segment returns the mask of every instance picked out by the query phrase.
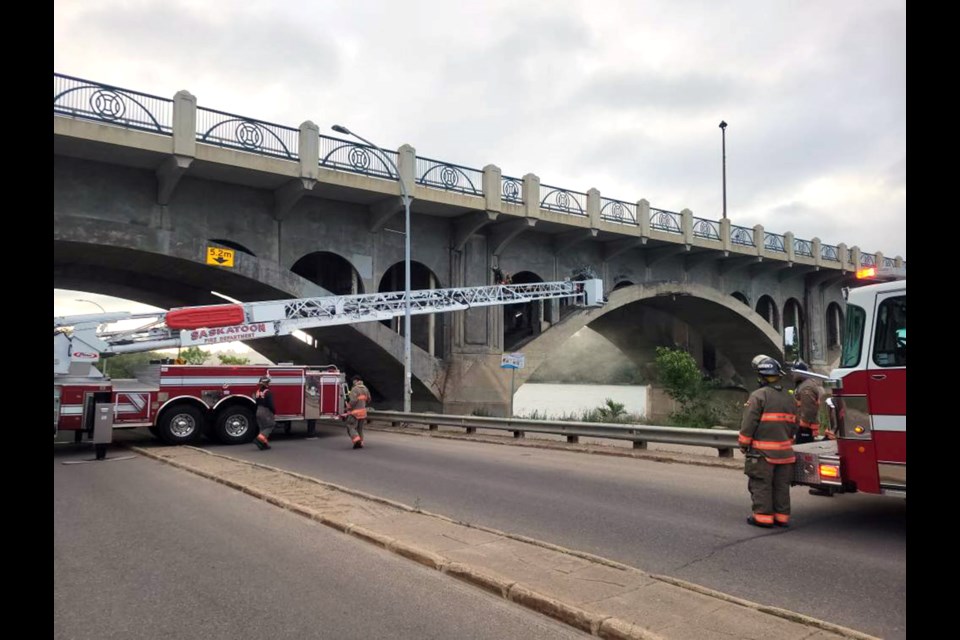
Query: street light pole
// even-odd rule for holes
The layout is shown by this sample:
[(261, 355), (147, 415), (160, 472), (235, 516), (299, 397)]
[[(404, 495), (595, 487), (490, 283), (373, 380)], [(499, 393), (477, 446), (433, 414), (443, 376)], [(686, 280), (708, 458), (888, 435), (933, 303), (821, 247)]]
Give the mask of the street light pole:
[[(98, 303), (91, 300), (85, 299), (75, 299), (75, 301), (80, 302), (84, 302), (92, 304), (96, 306), (100, 309), (102, 313), (106, 313), (105, 309)], [(104, 358), (103, 361), (103, 375), (107, 377), (108, 359)]]
[(722, 131), (722, 156), (723, 178), (723, 212), (722, 216), (724, 220), (727, 218), (726, 182), (725, 159), (725, 130), (728, 125), (724, 120), (719, 125)]
[(411, 224), (410, 205), (412, 199), (403, 179), (397, 166), (381, 148), (357, 134), (340, 125), (333, 125), (332, 130), (339, 133), (355, 137), (378, 151), (382, 159), (386, 161), (395, 171), (402, 195), (402, 199), (405, 211), (405, 243), (404, 266), (405, 270), (404, 307), (404, 356), (403, 411), (409, 413), (411, 409), (412, 383), (411, 370), (411, 308), (410, 304), (411, 290), (411, 246), (410, 242), (411, 232)]

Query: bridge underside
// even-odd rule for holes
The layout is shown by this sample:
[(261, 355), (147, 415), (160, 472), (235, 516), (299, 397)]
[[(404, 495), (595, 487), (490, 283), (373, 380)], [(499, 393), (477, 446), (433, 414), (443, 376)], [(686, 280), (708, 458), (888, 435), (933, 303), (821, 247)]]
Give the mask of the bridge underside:
[[(288, 291), (240, 274), (163, 254), (117, 246), (101, 245), (93, 247), (88, 243), (54, 240), (54, 287), (111, 295), (163, 308), (209, 304), (224, 304), (225, 300), (209, 293), (215, 291), (245, 302), (250, 302), (302, 296), (302, 292)], [(361, 373), (375, 395), (374, 400), (390, 406), (386, 399), (402, 399), (403, 364), (382, 347), (378, 334), (390, 331), (378, 323), (364, 323), (363, 332), (350, 324), (306, 331), (323, 347), (316, 348), (292, 336), (249, 341), (248, 346), (275, 362), (294, 362), (300, 364), (336, 364), (348, 373)], [(434, 408), (437, 402), (436, 385), (426, 386), (414, 375), (414, 400), (421, 408)]]

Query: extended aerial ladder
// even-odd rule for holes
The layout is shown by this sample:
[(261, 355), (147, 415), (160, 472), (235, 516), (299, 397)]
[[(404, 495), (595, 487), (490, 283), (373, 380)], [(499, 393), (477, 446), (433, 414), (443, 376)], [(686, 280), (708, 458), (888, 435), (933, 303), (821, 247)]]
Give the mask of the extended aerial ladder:
[[(157, 312), (137, 314), (122, 312), (54, 317), (54, 375), (83, 375), (104, 355), (204, 345), (289, 335), (296, 330), (392, 319), (406, 314), (407, 300), (404, 292), (381, 293), (304, 298), (259, 302), (186, 307)], [(521, 284), (505, 284), (476, 287), (418, 290), (410, 292), (409, 304), (411, 316), (552, 299), (567, 298), (582, 306), (599, 306), (603, 304), (602, 280), (597, 279)], [(109, 324), (140, 319), (144, 323), (132, 329), (106, 330)]]

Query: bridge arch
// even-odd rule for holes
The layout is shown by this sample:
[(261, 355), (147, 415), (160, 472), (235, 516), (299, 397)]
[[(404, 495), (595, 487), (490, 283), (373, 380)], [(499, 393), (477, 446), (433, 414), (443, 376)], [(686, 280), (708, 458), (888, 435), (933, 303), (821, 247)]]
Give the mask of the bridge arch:
[(831, 302), (827, 307), (826, 316), (826, 329), (825, 333), (826, 343), (826, 359), (828, 363), (832, 363), (839, 358), (842, 344), (844, 320), (843, 312), (839, 304), (835, 302)]
[[(223, 300), (210, 293), (216, 291), (246, 302), (251, 301), (329, 295), (329, 291), (275, 263), (243, 253), (237, 254), (233, 269), (205, 265), (207, 241), (187, 232), (165, 230), (71, 216), (58, 216), (54, 230), (54, 287), (115, 296), (162, 308), (206, 304), (223, 304)], [(375, 395), (389, 401), (384, 406), (399, 403), (402, 396), (403, 339), (375, 322), (307, 330), (319, 343), (311, 346), (292, 336), (254, 341), (250, 346), (275, 362), (290, 361), (306, 364), (337, 364), (349, 373), (362, 372)], [(441, 399), (445, 373), (442, 362), (416, 347), (412, 351), (413, 399), (415, 403), (435, 403)]]
[[(532, 337), (540, 333), (545, 318), (550, 317), (552, 310), (546, 307), (542, 301), (504, 305), (503, 310), (503, 327), (502, 344), (505, 352), (513, 351)], [(540, 275), (532, 271), (520, 271), (512, 276), (510, 280), (513, 284), (526, 284), (537, 283), (545, 281)]]
[[(447, 319), (446, 314), (440, 313), (411, 316), (411, 343), (419, 347), (432, 356), (442, 358), (446, 351), (444, 338)], [(410, 291), (443, 288), (439, 278), (426, 264), (411, 260)], [(403, 262), (397, 262), (386, 269), (379, 283), (378, 292), (402, 292), (405, 288), (405, 266)], [(404, 332), (405, 318), (401, 316), (380, 323), (388, 327), (397, 335), (402, 336)]]
[(770, 295), (762, 295), (758, 300), (755, 311), (776, 330), (780, 331), (780, 315), (776, 303)]
[(805, 331), (805, 325), (802, 306), (796, 298), (788, 298), (785, 302), (783, 308), (783, 325), (785, 352), (785, 359), (792, 360), (797, 358), (808, 359)]
[(626, 309), (632, 305), (641, 305), (669, 314), (693, 327), (703, 336), (703, 340), (723, 352), (736, 374), (745, 382), (754, 378), (749, 363), (757, 353), (767, 353), (782, 358), (782, 337), (763, 317), (731, 296), (723, 294), (710, 287), (688, 283), (672, 282), (661, 282), (636, 285), (612, 291), (603, 307), (581, 310), (525, 346), (526, 368), (516, 372), (518, 385), (527, 381), (545, 361), (563, 349), (564, 343), (585, 326), (592, 325), (605, 316), (620, 313), (627, 316)]
[(299, 258), (291, 267), (292, 272), (311, 281), (336, 295), (352, 295), (364, 293), (362, 280), (358, 272), (348, 260), (336, 253), (327, 251), (314, 251)]
[(216, 243), (235, 250), (255, 257), (255, 253), (245, 246), (237, 242), (231, 240), (215, 238), (211, 238), (209, 242)]
[(729, 295), (734, 298), (738, 300), (749, 307), (750, 303), (746, 295), (738, 291), (733, 292)]

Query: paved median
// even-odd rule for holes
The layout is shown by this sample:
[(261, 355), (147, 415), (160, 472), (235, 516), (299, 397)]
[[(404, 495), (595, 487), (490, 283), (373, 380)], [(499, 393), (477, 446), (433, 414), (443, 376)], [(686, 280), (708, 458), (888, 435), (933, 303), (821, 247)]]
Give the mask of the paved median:
[(788, 611), (760, 605), (665, 576), (654, 575), (606, 559), (535, 540), (453, 520), (398, 503), (298, 474), (192, 447), (130, 447), (134, 451), (223, 484), (376, 545), (603, 638), (697, 640), (711, 636), (762, 640), (773, 636), (785, 640), (844, 638), (868, 639), (872, 636)]

